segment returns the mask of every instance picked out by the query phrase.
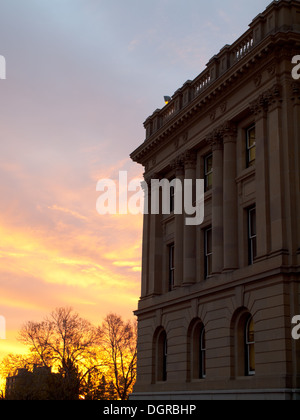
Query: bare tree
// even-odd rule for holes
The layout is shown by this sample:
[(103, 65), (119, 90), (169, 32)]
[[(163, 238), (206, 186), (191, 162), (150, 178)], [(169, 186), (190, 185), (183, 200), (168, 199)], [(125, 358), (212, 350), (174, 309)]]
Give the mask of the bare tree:
[(29, 354), (25, 357), (11, 355), (1, 363), (0, 375), (4, 378), (15, 373), (19, 368), (26, 367), (30, 374), (36, 364), (53, 368), (56, 373), (47, 389), (49, 399), (77, 399), (81, 394), (90, 399), (101, 399), (105, 398), (126, 400), (133, 387), (136, 377), (137, 339), (137, 322), (124, 322), (120, 316), (110, 313), (99, 328), (95, 328), (90, 322), (81, 318), (69, 308), (58, 308), (41, 322), (27, 322), (22, 328), (19, 334), (19, 340), (29, 348)]
[(44, 321), (39, 323), (35, 322), (28, 322), (22, 328), (19, 335), (19, 340), (30, 348), (31, 353), (37, 357), (42, 365), (55, 367), (63, 377), (65, 388), (65, 395), (69, 398), (78, 396), (82, 385), (85, 379), (91, 370), (95, 369), (97, 364), (97, 346), (99, 343), (99, 331), (87, 320), (80, 318), (78, 314), (73, 312), (71, 308), (58, 308)]
[(52, 324), (46, 321), (38, 323), (30, 321), (24, 325), (19, 333), (19, 341), (28, 346), (31, 353), (42, 365), (47, 366), (51, 366), (52, 354), (51, 350), (49, 346), (49, 339), (52, 332)]
[(119, 399), (126, 400), (134, 385), (136, 378), (137, 341), (137, 327), (136, 322), (124, 322), (120, 316), (110, 313), (105, 319), (100, 329), (102, 338), (101, 342), (101, 346), (104, 362), (108, 368)]

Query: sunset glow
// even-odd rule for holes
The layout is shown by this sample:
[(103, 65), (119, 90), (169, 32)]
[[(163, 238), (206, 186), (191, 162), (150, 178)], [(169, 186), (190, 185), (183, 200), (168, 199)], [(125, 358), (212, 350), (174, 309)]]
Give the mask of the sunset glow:
[(145, 138), (143, 122), (156, 108), (164, 106), (163, 95), (173, 93), (180, 83), (199, 74), (216, 50), (233, 41), (249, 22), (249, 18), (270, 2), (258, 0), (226, 3), (226, 14), (220, 0), (207, 5), (197, 0), (180, 1), (115, 1), (70, 0), (62, 1), (13, 0), (1, 3), (0, 28), (0, 54), (6, 59), (6, 80), (0, 80), (0, 121), (1, 133), (0, 148), (0, 315), (6, 319), (6, 340), (0, 340), (0, 359), (9, 353), (21, 353), (26, 350), (17, 340), (18, 332), (25, 321), (41, 320), (57, 307), (70, 307), (94, 324), (100, 324), (108, 312), (121, 314), (125, 319), (132, 318), (140, 296), (143, 215), (99, 215), (96, 210), (97, 182), (105, 177), (117, 181), (120, 171), (127, 171), (129, 180), (143, 178), (143, 168), (129, 160), (129, 155)]

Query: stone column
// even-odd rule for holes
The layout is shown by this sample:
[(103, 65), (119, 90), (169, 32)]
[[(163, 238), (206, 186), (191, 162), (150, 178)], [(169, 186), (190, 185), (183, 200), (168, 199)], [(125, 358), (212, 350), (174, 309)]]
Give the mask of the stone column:
[(284, 185), (283, 162), (283, 157), (282, 118), (282, 111), (281, 106), (282, 102), (280, 90), (280, 86), (276, 85), (268, 91), (268, 133), (269, 167), (269, 180), (270, 202), (270, 217), (271, 239), (271, 253), (281, 253), (286, 250), (287, 247), (285, 231), (285, 223), (286, 223), (284, 211)]
[(238, 268), (238, 224), (237, 201), (236, 169), (237, 164), (236, 161), (236, 146), (237, 130), (235, 125), (229, 122), (224, 125), (222, 131), (224, 147), (224, 162), (223, 185), (223, 218), (224, 252), (224, 269), (229, 271)]
[[(149, 238), (149, 284), (148, 295), (153, 296), (158, 295), (162, 293), (162, 274), (163, 270), (162, 263), (162, 245), (163, 241), (162, 232), (162, 228), (161, 224), (162, 220), (161, 211), (160, 214), (150, 214), (149, 218), (150, 222), (149, 233), (150, 231)], [(159, 179), (159, 175), (153, 174), (151, 178), (154, 179)], [(151, 191), (151, 196), (156, 193), (155, 191)], [(151, 208), (150, 204), (148, 208)]]
[(254, 101), (250, 104), (250, 108), (255, 117), (256, 145), (256, 159), (255, 163), (256, 177), (256, 210), (257, 244), (257, 259), (262, 258), (266, 258), (269, 248), (270, 235), (269, 230), (269, 193), (268, 170), (268, 162), (269, 158), (268, 156), (267, 133), (267, 106), (262, 94), (258, 99)]
[(208, 139), (213, 151), (213, 177), (212, 200), (212, 249), (213, 253), (212, 258), (212, 274), (217, 274), (222, 272), (223, 268), (223, 141), (220, 135), (219, 131), (215, 131)]
[[(181, 286), (183, 281), (183, 242), (184, 220), (184, 212), (181, 214), (175, 214), (175, 271), (174, 288), (177, 288)], [(176, 179), (180, 180), (183, 187), (184, 181), (184, 169), (182, 159), (178, 158), (172, 162), (172, 165), (175, 170), (175, 175)]]
[(144, 191), (145, 200), (145, 204), (143, 220), (143, 234), (142, 257), (142, 276), (141, 295), (141, 299), (147, 296), (149, 292), (149, 254), (150, 220), (150, 216), (149, 212), (151, 200), (151, 187), (150, 189), (151, 183), (144, 174), (144, 178), (145, 180), (143, 185), (142, 183), (142, 187)]
[(296, 215), (297, 230), (294, 234), (296, 239), (295, 250), (297, 250), (298, 259), (297, 263), (300, 264), (300, 146), (299, 142), (300, 136), (300, 82), (293, 82), (291, 87), (292, 91), (293, 113), (293, 146), (296, 154), (295, 159), (295, 170), (294, 174), (295, 186)]
[[(184, 250), (183, 273), (183, 285), (185, 286), (190, 285), (196, 282), (196, 226), (187, 226), (185, 222), (185, 218), (191, 215), (185, 215), (184, 222), (184, 237), (183, 242)], [(185, 179), (193, 180), (193, 205), (195, 205), (196, 197), (195, 190), (196, 192), (196, 169), (197, 155), (191, 152), (187, 152), (184, 157), (185, 165)]]

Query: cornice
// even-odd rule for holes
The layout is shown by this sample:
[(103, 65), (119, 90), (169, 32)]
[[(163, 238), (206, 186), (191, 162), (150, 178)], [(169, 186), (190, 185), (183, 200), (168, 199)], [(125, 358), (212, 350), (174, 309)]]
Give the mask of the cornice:
[[(231, 93), (234, 86), (252, 73), (255, 66), (255, 87), (259, 87), (261, 83), (261, 76), (259, 72), (264, 59), (276, 58), (278, 60), (286, 59), (300, 45), (300, 32), (296, 26), (286, 24), (280, 27), (275, 27), (265, 36), (257, 40), (255, 33), (260, 30), (262, 34), (266, 29), (261, 29), (266, 23), (266, 16), (272, 11), (269, 7), (266, 12), (254, 19), (248, 31), (233, 44), (222, 49), (219, 54), (213, 57), (207, 65), (207, 69), (203, 72), (193, 81), (188, 81), (179, 89), (175, 93), (170, 104), (161, 110), (156, 110), (154, 114), (146, 119), (145, 126), (154, 125), (147, 133), (147, 140), (130, 155), (134, 161), (145, 165), (145, 158), (176, 132), (185, 130), (188, 124), (192, 123), (194, 117), (202, 110), (204, 117), (208, 115), (213, 122), (216, 118), (216, 110), (220, 109), (225, 115), (227, 107), (225, 96)], [(274, 5), (275, 12), (284, 7), (299, 7), (299, 2), (282, 0), (280, 6)], [(222, 71), (222, 59), (230, 60), (231, 64), (226, 70)], [(271, 67), (269, 74), (271, 78), (275, 67)], [(233, 63), (232, 60), (232, 54), (234, 54)], [(266, 103), (266, 97), (262, 100)]]

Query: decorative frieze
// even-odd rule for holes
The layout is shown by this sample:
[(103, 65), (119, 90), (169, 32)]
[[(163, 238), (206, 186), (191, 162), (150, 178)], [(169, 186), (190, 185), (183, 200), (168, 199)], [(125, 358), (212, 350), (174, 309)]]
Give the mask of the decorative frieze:
[(194, 152), (189, 150), (182, 155), (182, 159), (184, 163), (186, 169), (195, 167), (197, 160), (197, 154)]
[(291, 91), (291, 100), (295, 101), (295, 103), (299, 103), (300, 97), (300, 83), (299, 81), (295, 81), (293, 82), (292, 82), (290, 87)]
[(254, 81), (255, 87), (259, 87), (261, 85), (262, 79), (262, 74), (260, 73), (256, 75), (254, 79)]
[(237, 125), (230, 121), (226, 121), (220, 128), (220, 135), (222, 136), (224, 144), (226, 142), (233, 141), (235, 142), (236, 141), (237, 131)]
[(273, 87), (267, 90), (261, 94), (253, 101), (249, 104), (250, 109), (253, 114), (257, 116), (261, 115), (266, 112), (272, 108), (276, 107), (281, 105), (282, 99), (281, 91), (281, 87), (279, 84), (275, 84)]
[(225, 102), (222, 102), (219, 108), (220, 108), (221, 112), (222, 113), (224, 114), (227, 110), (227, 105), (228, 105), (227, 101), (223, 101)]
[(211, 147), (213, 151), (216, 150), (222, 150), (223, 146), (223, 141), (222, 137), (220, 133), (220, 128), (216, 129), (206, 137), (206, 140), (207, 142)]
[(170, 162), (170, 167), (175, 171), (177, 175), (183, 173), (184, 171), (184, 162), (182, 156), (183, 155), (180, 155), (178, 156)]
[(223, 143), (229, 141), (235, 141), (237, 133), (237, 128), (235, 124), (229, 121), (226, 121), (226, 122), (222, 124), (218, 127), (206, 137), (206, 141), (211, 147), (213, 151), (216, 150), (222, 150), (223, 148)]

